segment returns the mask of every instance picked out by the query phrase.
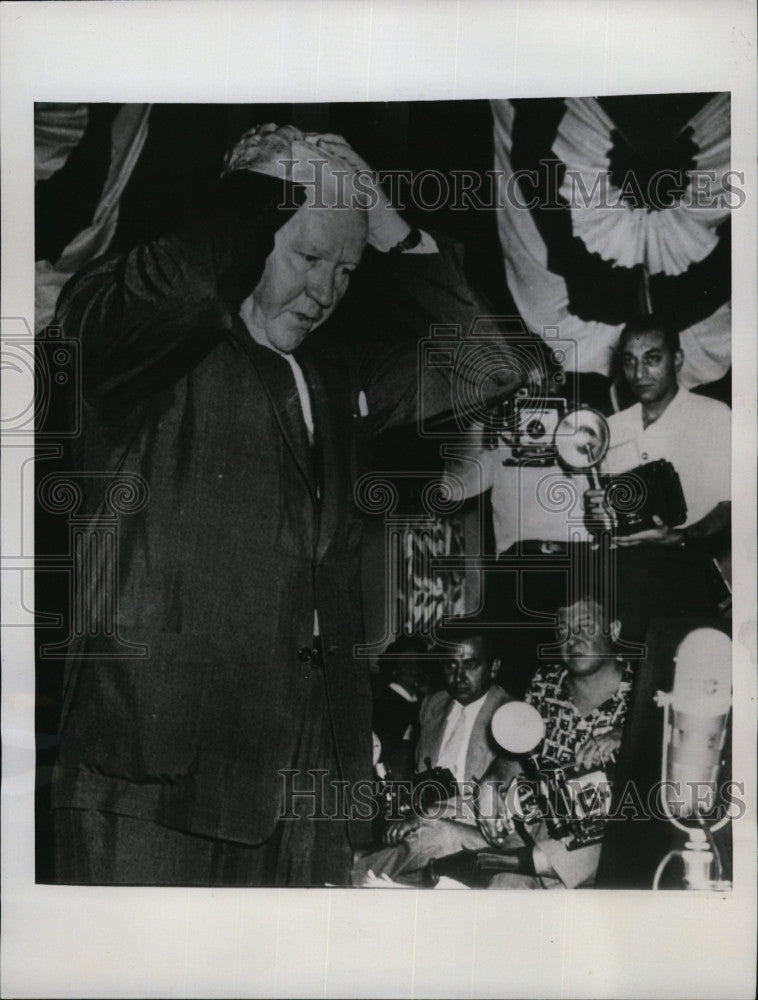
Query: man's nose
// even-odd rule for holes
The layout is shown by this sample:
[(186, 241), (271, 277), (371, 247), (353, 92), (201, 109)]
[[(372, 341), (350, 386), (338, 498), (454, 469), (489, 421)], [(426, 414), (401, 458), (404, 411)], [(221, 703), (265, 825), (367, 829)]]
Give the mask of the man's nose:
[(307, 292), (317, 302), (322, 309), (327, 309), (332, 305), (334, 297), (334, 285), (335, 269), (323, 263), (310, 271)]

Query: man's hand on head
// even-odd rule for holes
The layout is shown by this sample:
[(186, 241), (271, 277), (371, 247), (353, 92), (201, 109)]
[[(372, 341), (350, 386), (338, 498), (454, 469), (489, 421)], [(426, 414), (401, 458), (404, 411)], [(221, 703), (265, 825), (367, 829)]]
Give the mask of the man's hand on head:
[(378, 175), (348, 143), (343, 137), (331, 134), (309, 134), (305, 137), (318, 148), (323, 150), (333, 157), (342, 161), (349, 172), (360, 179), (360, 190), (355, 192), (350, 184), (345, 186), (350, 198), (356, 193), (363, 205), (367, 210), (369, 222), (368, 243), (376, 249), (385, 253), (399, 244), (410, 233), (410, 226), (392, 206), (379, 181)]
[(268, 123), (248, 129), (226, 156), (222, 176), (241, 171), (248, 171), (267, 175), (302, 186), (311, 193), (311, 200), (318, 204), (332, 205), (340, 193), (332, 182), (332, 190), (323, 190), (329, 185), (328, 168), (352, 172), (352, 168), (331, 154), (327, 148), (316, 145), (317, 133), (305, 134), (293, 125), (279, 125)]
[(222, 175), (244, 170), (267, 174), (285, 180), (296, 180), (287, 172), (289, 163), (292, 159), (292, 143), (303, 139), (303, 133), (293, 125), (280, 126), (273, 123), (267, 123), (247, 130), (227, 154)]
[(265, 174), (300, 185), (311, 192), (313, 204), (333, 207), (335, 198), (347, 207), (362, 208), (367, 211), (369, 225), (368, 242), (380, 252), (387, 252), (398, 246), (411, 233), (411, 227), (392, 206), (380, 183), (378, 173), (338, 134), (304, 133), (293, 125), (279, 125), (268, 123), (248, 130), (226, 156), (223, 175), (238, 171), (252, 171)]

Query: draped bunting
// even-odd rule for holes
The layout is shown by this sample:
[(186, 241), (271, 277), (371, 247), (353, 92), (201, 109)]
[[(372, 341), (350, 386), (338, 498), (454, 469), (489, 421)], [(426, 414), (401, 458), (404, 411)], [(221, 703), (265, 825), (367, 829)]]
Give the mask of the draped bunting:
[[(112, 107), (102, 147), (97, 153), (103, 161), (104, 178), (99, 191), (94, 192), (92, 210), (88, 209), (79, 229), (66, 235), (66, 244), (59, 248), (54, 241), (38, 252), (35, 267), (35, 328), (38, 332), (53, 320), (58, 294), (68, 278), (95, 257), (107, 251), (115, 233), (118, 220), (120, 198), (136, 164), (147, 136), (150, 104)], [(79, 104), (36, 104), (35, 109), (35, 180), (38, 185), (53, 184), (85, 141), (88, 125), (92, 124), (94, 107), (100, 113), (109, 106), (91, 106)], [(61, 206), (64, 210), (69, 193), (61, 184)], [(86, 185), (90, 180), (83, 171), (77, 183)], [(50, 215), (54, 214), (57, 206), (52, 205)]]
[(88, 122), (88, 106), (84, 104), (56, 103), (36, 103), (35, 108), (34, 133), (35, 137), (35, 182), (47, 179), (63, 167), (69, 155), (81, 140)]
[[(640, 312), (642, 303), (680, 330), (685, 359), (680, 379), (687, 388), (722, 378), (731, 364), (730, 253), (729, 205), (735, 201), (722, 183), (730, 165), (729, 94), (718, 94), (709, 100), (658, 149), (637, 149), (596, 99), (491, 101), (494, 120), (495, 169), (503, 173), (498, 179), (498, 226), (509, 288), (527, 325), (535, 332), (558, 327), (561, 337), (578, 342), (577, 370), (610, 374), (613, 349), (623, 324)], [(697, 200), (692, 189), (692, 172), (699, 174)]]

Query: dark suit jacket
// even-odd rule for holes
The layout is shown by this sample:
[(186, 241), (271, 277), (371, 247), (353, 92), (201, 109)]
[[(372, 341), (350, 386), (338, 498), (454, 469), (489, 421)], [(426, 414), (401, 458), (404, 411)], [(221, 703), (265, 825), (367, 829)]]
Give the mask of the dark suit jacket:
[[(490, 726), (493, 714), (501, 705), (512, 700), (511, 696), (498, 685), (492, 684), (472, 729), (466, 757), (465, 780), (480, 779), (499, 750), (493, 739)], [(417, 766), (424, 769), (426, 756), (430, 758), (434, 767), (436, 765), (453, 699), (446, 691), (439, 691), (427, 697), (422, 704), (420, 716), (420, 735), (417, 750)]]
[[(351, 782), (371, 775), (371, 701), (367, 666), (351, 653), (362, 637), (359, 565), (361, 518), (353, 499), (353, 483), (363, 467), (362, 445), (368, 431), (416, 419), (415, 343), (404, 367), (394, 360), (362, 365), (307, 344), (297, 354), (311, 388), (320, 468), (320, 500), (292, 372), (285, 359), (253, 342), (238, 316), (239, 304), (255, 286), (277, 229), (290, 214), (278, 207), (293, 193), (278, 181), (248, 173), (223, 181), (215, 203), (178, 233), (117, 256), (102, 257), (72, 279), (60, 298), (59, 313), (66, 335), (82, 339), (85, 415), (72, 475), (84, 492), (78, 515), (101, 527), (115, 507), (120, 511), (112, 553), (92, 536), (80, 551), (86, 587), (80, 604), (88, 614), (97, 606), (110, 626), (76, 638), (66, 666), (59, 760), (54, 774), (53, 805), (109, 809), (212, 836), (256, 844), (271, 834), (281, 810), (282, 770), (292, 766), (308, 687), (298, 651), (312, 642), (314, 607), (319, 610), (328, 698), (342, 777)], [(406, 256), (380, 262), (410, 288), (408, 301), (419, 302), (428, 287), (429, 317), (464, 323), (481, 308), (466, 287), (455, 252), (443, 242), (434, 259)], [(429, 413), (447, 406), (449, 385), (427, 383)], [(145, 504), (116, 497), (118, 482), (143, 483)], [(369, 402), (369, 418), (362, 419), (357, 402), (361, 389)], [(116, 557), (115, 584), (108, 583), (107, 560)]]
[(382, 746), (382, 760), (387, 763), (395, 750), (402, 741), (409, 727), (412, 729), (412, 739), (416, 740), (420, 706), (418, 701), (410, 702), (388, 686), (375, 701), (372, 718), (372, 727)]

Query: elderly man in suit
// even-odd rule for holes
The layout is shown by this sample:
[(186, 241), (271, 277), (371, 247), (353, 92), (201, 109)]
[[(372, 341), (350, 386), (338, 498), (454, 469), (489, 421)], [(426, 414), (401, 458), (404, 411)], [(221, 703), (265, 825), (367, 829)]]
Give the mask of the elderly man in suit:
[(502, 664), (492, 645), (492, 632), (473, 623), (460, 621), (441, 627), (436, 634), (446, 684), (445, 689), (428, 696), (421, 705), (420, 734), (416, 753), (417, 765), (446, 769), (451, 772), (458, 789), (442, 809), (435, 805), (428, 816), (413, 809), (405, 818), (388, 823), (384, 836), (386, 847), (358, 860), (353, 871), (354, 884), (365, 884), (369, 871), (375, 876), (403, 877), (424, 868), (431, 859), (445, 856), (472, 844), (482, 845), (472, 804), (472, 794), (477, 781), (487, 770), (498, 751), (491, 734), (491, 717), (501, 705), (511, 700), (511, 696), (494, 681)]
[[(415, 339), (435, 321), (467, 326), (483, 308), (465, 283), (456, 247), (411, 228), (391, 207), (375, 176), (343, 139), (269, 125), (248, 132), (229, 154), (223, 179), (206, 204), (179, 230), (123, 254), (100, 257), (72, 279), (59, 300), (58, 317), (67, 335), (80, 339), (83, 361), (83, 433), (73, 446), (72, 475), (83, 495), (77, 516), (92, 527), (77, 553), (81, 565), (64, 686), (59, 755), (52, 783), (57, 881), (67, 883), (309, 885), (346, 882), (351, 862), (349, 814), (332, 812), (335, 781), (351, 787), (371, 774), (371, 702), (368, 672), (352, 653), (362, 636), (359, 559), (361, 519), (352, 493), (368, 434), (450, 408), (450, 372), (430, 373), (419, 401)], [(332, 318), (369, 243), (375, 271), (376, 310), (362, 302), (341, 341)], [(119, 523), (117, 547), (99, 546), (97, 529), (124, 488), (139, 495)], [(510, 394), (520, 381), (505, 344), (490, 388), (495, 397)], [(389, 308), (380, 344), (361, 335), (370, 317), (382, 323)], [(306, 804), (311, 791), (334, 820), (315, 822)], [(327, 776), (314, 792), (314, 770)]]

